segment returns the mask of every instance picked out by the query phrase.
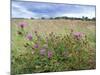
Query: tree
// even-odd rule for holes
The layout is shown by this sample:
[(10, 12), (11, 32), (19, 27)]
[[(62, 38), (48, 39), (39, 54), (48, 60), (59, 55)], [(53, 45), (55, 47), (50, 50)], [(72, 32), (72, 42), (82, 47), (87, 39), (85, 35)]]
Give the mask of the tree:
[(95, 21), (96, 21), (96, 17), (93, 17), (92, 20)]
[(35, 18), (31, 17), (32, 20)]
[(41, 19), (45, 19), (45, 17), (41, 17)]

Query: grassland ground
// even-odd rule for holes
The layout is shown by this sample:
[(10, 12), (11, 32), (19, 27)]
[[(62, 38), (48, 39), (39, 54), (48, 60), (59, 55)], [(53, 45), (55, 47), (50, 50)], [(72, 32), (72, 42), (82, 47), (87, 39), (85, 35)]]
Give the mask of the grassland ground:
[[(62, 19), (58, 20), (39, 20), (23, 19), (12, 19), (11, 24), (11, 46), (12, 44), (11, 52), (12, 52), (11, 56), (12, 70), (12, 74), (27, 73), (38, 72), (42, 72), (59, 71), (71, 70), (88, 69), (95, 69), (96, 61), (96, 25), (95, 21), (90, 21), (74, 20), (66, 20)], [(46, 62), (45, 67), (41, 66), (41, 64), (39, 65), (38, 64), (34, 62), (35, 60), (38, 62), (41, 61), (43, 64), (42, 60), (36, 60), (36, 59), (38, 59), (34, 57), (34, 60), (32, 63), (31, 61), (33, 60), (32, 57), (32, 55), (30, 55), (31, 50), (30, 48), (26, 48), (22, 45), (29, 41), (23, 38), (23, 37), (18, 35), (17, 32), (18, 32), (20, 28), (19, 29), (18, 24), (21, 22), (26, 22), (27, 24), (24, 29), (26, 32), (26, 34), (30, 33), (34, 35), (34, 32), (35, 31), (37, 31), (39, 35), (43, 36), (45, 35), (49, 36), (49, 34), (53, 32), (56, 35), (60, 35), (64, 36), (67, 34), (65, 33), (70, 34), (71, 31), (76, 32), (81, 32), (87, 36), (89, 47), (88, 51), (89, 55), (84, 56), (86, 55), (85, 54), (82, 56), (84, 60), (89, 62), (80, 63), (83, 65), (78, 66), (79, 62), (78, 61), (74, 62), (74, 60), (78, 60), (76, 58), (74, 59), (70, 59), (70, 58), (67, 60), (63, 59), (65, 60), (58, 58), (60, 59), (58, 60), (56, 56), (50, 61), (50, 63), (48, 62), (49, 60), (45, 58), (44, 59), (47, 63)], [(70, 51), (71, 47), (69, 47), (71, 44), (69, 43), (73, 42), (70, 37), (69, 39), (72, 42), (69, 42), (66, 44), (70, 44), (69, 46), (68, 45), (69, 49)], [(59, 62), (56, 63), (56, 66), (55, 66), (51, 63), (55, 61), (59, 61)], [(64, 43), (62, 46), (60, 43), (61, 48), (57, 48), (63, 50)], [(60, 64), (59, 65), (60, 61), (59, 60), (61, 60), (65, 62)], [(73, 55), (74, 54), (70, 53), (69, 56)], [(87, 56), (89, 57), (89, 60), (87, 60)], [(54, 50), (55, 48), (53, 47), (54, 48), (49, 48)], [(77, 44), (78, 43), (74, 41), (75, 42), (73, 43)], [(82, 48), (83, 49), (85, 46), (82, 47)], [(34, 36), (33, 35), (33, 40), (34, 38)], [(74, 48), (72, 49), (77, 49), (75, 48)], [(77, 57), (82, 57), (80, 56), (79, 56)], [(67, 42), (64, 41), (62, 42)], [(32, 43), (34, 43), (33, 41)], [(51, 44), (50, 46), (52, 46)], [(59, 57), (59, 55), (57, 56)], [(29, 66), (30, 64), (30, 68)], [(53, 66), (50, 66), (51, 65)]]

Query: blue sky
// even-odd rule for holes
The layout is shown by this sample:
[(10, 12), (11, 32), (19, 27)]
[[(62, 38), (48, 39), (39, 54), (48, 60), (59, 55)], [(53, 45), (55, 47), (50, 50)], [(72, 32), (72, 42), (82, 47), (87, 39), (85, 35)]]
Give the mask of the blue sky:
[(64, 16), (73, 17), (77, 17), (81, 18), (82, 16), (86, 16), (90, 18), (96, 17), (95, 16), (95, 6), (93, 6), (87, 5), (89, 6), (85, 5), (76, 5), (64, 4), (50, 3), (36, 2), (32, 2), (18, 1), (12, 1), (12, 18), (28, 18), (32, 17), (37, 18), (44, 17), (48, 18), (51, 17)]

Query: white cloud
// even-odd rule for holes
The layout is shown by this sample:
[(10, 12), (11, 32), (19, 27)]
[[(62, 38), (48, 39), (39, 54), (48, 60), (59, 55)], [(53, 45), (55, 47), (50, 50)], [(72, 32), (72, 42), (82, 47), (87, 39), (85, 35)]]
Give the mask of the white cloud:
[(15, 18), (29, 18), (35, 16), (33, 17), (37, 18), (37, 15), (34, 13), (30, 11), (29, 11), (25, 8), (15, 3), (12, 3), (12, 17)]
[(89, 10), (88, 12), (78, 13), (65, 13), (67, 12), (58, 14), (55, 16), (62, 16), (73, 17), (82, 18), (82, 16), (89, 17), (87, 18), (91, 18), (95, 17), (95, 11), (91, 11), (91, 13)]

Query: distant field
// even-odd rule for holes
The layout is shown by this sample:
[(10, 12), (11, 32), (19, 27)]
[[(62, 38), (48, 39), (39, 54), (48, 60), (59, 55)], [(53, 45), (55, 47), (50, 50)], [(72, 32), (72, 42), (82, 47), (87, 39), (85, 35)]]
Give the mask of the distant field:
[(18, 25), (18, 22), (24, 21), (28, 23), (28, 25), (27, 29), (29, 29), (29, 31), (34, 30), (32, 31), (36, 30), (40, 32), (48, 33), (49, 32), (53, 32), (51, 31), (55, 32), (60, 33), (58, 32), (62, 33), (66, 28), (68, 31), (71, 29), (78, 31), (84, 31), (85, 32), (90, 31), (91, 33), (91, 31), (95, 33), (95, 21), (88, 21), (74, 20), (62, 20), (64, 19), (60, 20), (36, 20), (24, 19), (26, 20), (22, 19), (13, 19), (12, 22), (12, 29), (13, 27), (15, 28), (17, 27), (15, 27), (17, 23)]
[[(17, 31), (19, 30), (18, 24), (21, 22), (26, 22), (27, 24), (26, 28), (25, 26), (25, 31), (27, 31), (27, 33), (32, 33), (33, 35), (34, 31), (36, 31), (40, 34), (49, 35), (49, 33), (53, 32), (53, 33), (65, 35), (66, 33), (70, 33), (73, 29), (74, 32), (80, 32), (84, 33), (87, 37), (89, 45), (90, 45), (88, 51), (89, 53), (90, 51), (90, 60), (89, 62), (91, 63), (86, 62), (88, 63), (87, 65), (89, 66), (85, 67), (84, 67), (85, 65), (79, 68), (80, 67), (76, 68), (75, 67), (73, 68), (68, 65), (67, 66), (68, 67), (64, 67), (59, 70), (57, 70), (57, 71), (66, 70), (82, 69), (94, 69), (95, 67), (95, 55), (96, 49), (95, 51), (96, 37), (96, 26), (95, 21), (90, 21), (74, 20), (62, 20), (64, 19), (58, 20), (39, 20), (23, 19), (12, 19), (11, 25), (12, 39), (11, 44), (12, 42), (12, 64), (13, 62), (12, 67), (12, 71), (15, 73), (23, 73), (38, 72), (45, 72), (45, 70), (41, 70), (41, 68), (37, 69), (38, 68), (33, 68), (33, 69), (28, 71), (29, 72), (24, 72), (26, 71), (23, 67), (23, 64), (25, 68), (25, 65), (30, 65), (26, 63), (25, 62), (26, 62), (30, 62), (31, 64), (30, 60), (32, 60), (28, 58), (30, 58), (28, 54), (25, 55), (28, 61), (22, 60), (25, 59), (20, 57), (21, 53), (24, 56), (23, 54), (27, 53), (27, 51), (31, 51), (22, 46), (28, 41), (26, 39), (22, 39), (19, 35), (18, 37)], [(48, 69), (48, 71), (46, 72), (52, 71), (52, 69)], [(67, 64), (69, 63), (70, 62), (68, 62), (64, 60)], [(61, 63), (64, 65), (66, 65), (65, 63)], [(56, 71), (55, 69), (54, 68), (53, 71)], [(26, 61), (24, 62), (21, 62), (23, 61), (21, 60)], [(57, 59), (55, 58), (54, 58), (55, 60)], [(54, 49), (53, 47), (52, 49)], [(33, 38), (34, 40), (34, 37)], [(70, 45), (70, 42), (69, 43)], [(52, 60), (53, 62), (53, 59)], [(39, 68), (39, 65), (38, 66)]]

